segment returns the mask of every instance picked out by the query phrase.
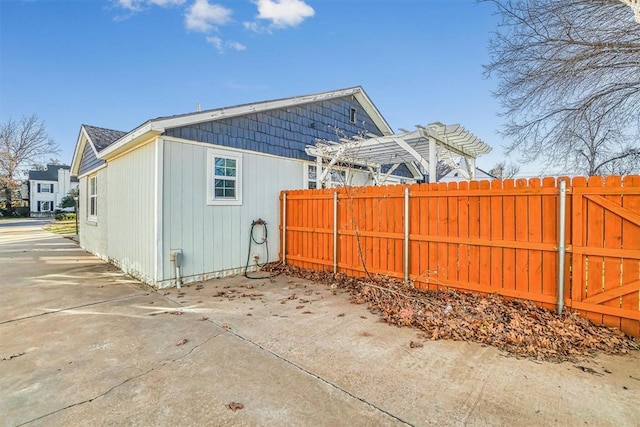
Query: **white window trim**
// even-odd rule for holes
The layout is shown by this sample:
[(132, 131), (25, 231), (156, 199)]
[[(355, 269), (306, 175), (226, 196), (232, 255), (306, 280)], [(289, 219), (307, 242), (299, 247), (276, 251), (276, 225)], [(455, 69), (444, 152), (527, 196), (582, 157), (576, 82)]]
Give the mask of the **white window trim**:
[(349, 111), (349, 119), (351, 123), (357, 123), (357, 110), (355, 107), (351, 107)]
[[(98, 190), (97, 175), (92, 175), (88, 177), (87, 184), (87, 218), (89, 222), (96, 223), (98, 218), (97, 203), (98, 205)], [(95, 179), (95, 194), (91, 194), (91, 181)], [(91, 213), (92, 204), (91, 202), (94, 197), (96, 201), (95, 206), (95, 210), (96, 210), (94, 214)]]
[[(318, 180), (319, 176), (317, 172), (317, 166), (314, 162), (313, 164), (306, 163), (304, 169), (304, 189), (310, 189), (309, 185), (311, 181), (316, 183), (316, 188), (322, 188), (318, 186)], [(327, 188), (339, 188), (345, 186), (349, 181), (349, 174), (347, 169), (336, 167), (335, 166), (331, 168), (331, 172), (335, 172), (343, 175), (341, 180), (337, 181), (333, 179), (334, 175), (331, 173), (331, 179), (327, 183)], [(316, 180), (309, 179), (309, 168), (316, 168)]]
[[(38, 193), (53, 193), (53, 184), (49, 183), (39, 183), (37, 184), (38, 188)], [(46, 187), (46, 191), (45, 189)]]
[[(208, 149), (206, 158), (207, 162), (207, 170), (206, 201), (207, 205), (224, 206), (235, 206), (242, 205), (242, 153), (213, 149)], [(236, 197), (232, 199), (230, 198), (215, 198), (214, 194), (215, 172), (215, 157), (236, 160), (236, 175), (235, 179), (236, 185)]]
[(38, 201), (37, 202), (37, 212), (52, 212), (53, 210), (53, 201), (44, 200), (40, 200)]

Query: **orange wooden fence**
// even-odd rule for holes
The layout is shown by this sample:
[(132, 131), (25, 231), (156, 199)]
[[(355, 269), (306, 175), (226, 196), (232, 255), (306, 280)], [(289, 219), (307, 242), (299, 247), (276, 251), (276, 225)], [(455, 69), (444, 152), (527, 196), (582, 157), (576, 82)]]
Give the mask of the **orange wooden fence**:
[(567, 186), (565, 228), (564, 305), (600, 324), (617, 327), (632, 336), (640, 336), (640, 176), (615, 177), (525, 179), (330, 189), (284, 191), (281, 195), (281, 260), (303, 268), (340, 271), (350, 275), (381, 274), (400, 279), (409, 279), (418, 287), (427, 289), (448, 288), (485, 293), (498, 293), (507, 297), (526, 299), (550, 309), (557, 308), (558, 293), (560, 180), (564, 180)]

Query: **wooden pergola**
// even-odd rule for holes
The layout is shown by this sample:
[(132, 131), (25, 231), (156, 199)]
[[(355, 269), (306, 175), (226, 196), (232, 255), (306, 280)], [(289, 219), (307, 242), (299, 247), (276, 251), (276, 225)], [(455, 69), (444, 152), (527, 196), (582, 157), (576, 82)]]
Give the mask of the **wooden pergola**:
[[(491, 147), (458, 124), (446, 125), (436, 122), (425, 126), (417, 125), (414, 131), (402, 130), (402, 134), (395, 135), (358, 137), (351, 139), (342, 139), (338, 142), (320, 141), (314, 146), (307, 146), (306, 153), (317, 158), (318, 181), (323, 184), (328, 180), (331, 168), (338, 164), (348, 164), (366, 168), (372, 173), (374, 181), (377, 185), (384, 184), (387, 178), (402, 164), (407, 164), (415, 179), (422, 179), (426, 173), (430, 182), (436, 182), (436, 165), (440, 159), (467, 179), (475, 179), (476, 157), (491, 152)], [(383, 173), (383, 166), (390, 167)]]

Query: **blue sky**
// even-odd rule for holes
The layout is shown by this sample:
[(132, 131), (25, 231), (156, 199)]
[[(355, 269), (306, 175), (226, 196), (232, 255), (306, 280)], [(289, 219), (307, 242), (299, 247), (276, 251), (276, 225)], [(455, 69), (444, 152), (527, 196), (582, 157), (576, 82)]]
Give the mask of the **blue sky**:
[[(488, 43), (497, 22), (490, 4), (477, 4), (472, 0), (232, 0), (8, 0), (0, 1), (0, 120), (35, 113), (45, 120), (49, 133), (61, 147), (60, 161), (70, 163), (81, 123), (127, 131), (151, 118), (194, 111), (196, 103), (207, 109), (361, 85), (394, 129), (435, 122), (460, 123), (494, 148), (492, 153), (478, 159), (479, 166), (487, 170), (503, 158), (498, 102), (490, 95), (497, 82), (482, 78), (482, 64), (488, 63)], [(522, 167), (522, 175), (533, 174), (536, 168)]]

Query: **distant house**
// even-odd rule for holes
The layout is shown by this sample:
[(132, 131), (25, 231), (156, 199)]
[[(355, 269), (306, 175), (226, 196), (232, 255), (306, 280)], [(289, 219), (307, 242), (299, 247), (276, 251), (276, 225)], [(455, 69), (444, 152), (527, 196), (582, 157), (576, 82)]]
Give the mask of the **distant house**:
[[(470, 179), (464, 175), (469, 174), (469, 170), (465, 162), (461, 162), (458, 166), (460, 170), (453, 169), (439, 179), (439, 182), (454, 182), (467, 181)], [(475, 180), (486, 180), (495, 179), (495, 177), (482, 169), (475, 167)]]
[(70, 167), (66, 165), (57, 165), (49, 164), (44, 171), (34, 170), (29, 171), (29, 203), (31, 216), (47, 216), (52, 214), (71, 189), (78, 188), (78, 177), (72, 177), (70, 173)]
[[(393, 135), (391, 128), (361, 87), (347, 89), (152, 119), (127, 132), (85, 125), (81, 126), (70, 172), (80, 180), (80, 243), (83, 248), (118, 266), (124, 271), (153, 286), (164, 287), (175, 284), (179, 274), (184, 282), (197, 281), (243, 272), (248, 255), (253, 220), (260, 218), (267, 222), (269, 252), (259, 252), (260, 262), (277, 260), (279, 245), (279, 194), (281, 190), (318, 187), (317, 160), (304, 150), (320, 141), (334, 141), (359, 135)], [(372, 172), (363, 168), (342, 168), (334, 166), (325, 185), (344, 182), (355, 185), (372, 184)], [(413, 173), (415, 166), (403, 163), (394, 167), (386, 182), (412, 182), (421, 177)]]

